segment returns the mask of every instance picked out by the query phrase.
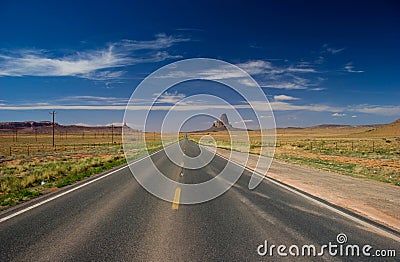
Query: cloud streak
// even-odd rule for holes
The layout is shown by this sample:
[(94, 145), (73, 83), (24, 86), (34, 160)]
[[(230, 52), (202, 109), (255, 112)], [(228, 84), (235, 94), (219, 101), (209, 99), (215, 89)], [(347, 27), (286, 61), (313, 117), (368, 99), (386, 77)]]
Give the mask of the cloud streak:
[(176, 38), (162, 34), (158, 34), (154, 40), (144, 41), (125, 40), (108, 44), (105, 48), (97, 50), (87, 50), (75, 53), (65, 56), (52, 56), (49, 51), (43, 50), (19, 50), (5, 53), (0, 53), (0, 76), (72, 76), (97, 80), (106, 80), (120, 77), (126, 72), (122, 71), (111, 71), (105, 69), (113, 69), (141, 63), (157, 62), (180, 57), (171, 55), (165, 50), (175, 44), (181, 42), (189, 41), (189, 39), (181, 38)]
[(286, 95), (275, 95), (274, 98), (275, 101), (286, 101), (295, 100), (299, 100), (299, 98), (294, 97)]
[[(251, 60), (243, 63), (235, 64), (257, 79), (261, 86), (267, 88), (285, 89), (289, 90), (302, 89), (308, 89), (317, 91), (318, 85), (322, 82), (320, 77), (316, 77), (315, 75), (321, 73), (313, 67), (312, 63), (303, 61), (298, 63), (286, 65), (276, 66), (269, 61), (259, 60)], [(253, 84), (249, 83), (247, 84), (250, 86)]]
[[(126, 103), (127, 99), (111, 97), (81, 96), (77, 96), (58, 100), (60, 102), (67, 102), (70, 104), (56, 104), (40, 103), (20, 105), (16, 105), (0, 104), (0, 110), (16, 111), (23, 110), (110, 110), (123, 111), (126, 109), (134, 111), (140, 111), (149, 110), (151, 103), (148, 101), (141, 101), (130, 103), (127, 108)], [(396, 116), (400, 115), (400, 106), (361, 105), (356, 105), (345, 107), (337, 107), (320, 104), (315, 104), (301, 105), (292, 103), (296, 98), (284, 95), (281, 96), (269, 103), (274, 111), (303, 111), (326, 112), (330, 112), (333, 117), (342, 117), (350, 114), (361, 113), (385, 116)], [(184, 98), (184, 94), (175, 93), (170, 94), (164, 94), (158, 102), (167, 103), (172, 105), (163, 105), (157, 102), (152, 106), (152, 110), (171, 110), (173, 106), (175, 111), (192, 111), (222, 109), (227, 110), (232, 109), (230, 105), (226, 105), (210, 104), (205, 101), (192, 101), (189, 103), (181, 103), (174, 106), (177, 100)], [(264, 110), (265, 106), (265, 101), (253, 101), (254, 110)], [(250, 109), (249, 104), (237, 104), (232, 106), (237, 109)], [(75, 103), (69, 102), (74, 100)], [(82, 104), (77, 104), (79, 102)]]
[(328, 44), (324, 44), (322, 47), (323, 50), (322, 53), (328, 53), (334, 55), (343, 51), (347, 48), (346, 47), (340, 48), (335, 48), (331, 46)]
[(352, 66), (352, 62), (349, 62), (351, 63), (347, 63), (344, 67), (344, 69), (346, 72), (353, 73), (362, 73), (365, 71), (361, 70), (355, 70), (353, 64)]

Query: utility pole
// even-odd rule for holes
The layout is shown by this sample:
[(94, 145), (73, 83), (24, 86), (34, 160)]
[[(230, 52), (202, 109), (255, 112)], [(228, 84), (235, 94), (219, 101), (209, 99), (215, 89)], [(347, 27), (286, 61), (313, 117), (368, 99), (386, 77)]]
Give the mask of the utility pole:
[(111, 125), (112, 131), (112, 144), (114, 144), (114, 124)]
[(52, 114), (52, 142), (54, 148), (55, 145), (55, 114), (57, 114), (57, 112), (55, 111), (51, 111), (53, 112), (49, 112), (49, 114)]

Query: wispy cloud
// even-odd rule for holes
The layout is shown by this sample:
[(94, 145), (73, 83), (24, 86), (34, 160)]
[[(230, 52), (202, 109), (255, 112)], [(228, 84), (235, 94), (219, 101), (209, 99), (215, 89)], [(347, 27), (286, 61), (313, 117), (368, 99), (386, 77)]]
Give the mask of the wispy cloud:
[(339, 108), (326, 105), (317, 104), (303, 105), (297, 105), (292, 103), (280, 101), (276, 101), (270, 103), (273, 110), (280, 111), (296, 111), (303, 110), (307, 111), (326, 112), (332, 112), (340, 110)]
[(80, 77), (89, 79), (93, 80), (104, 81), (112, 79), (118, 79), (122, 77), (127, 71), (123, 70), (117, 71), (110, 71), (108, 70), (102, 71), (96, 70), (98, 71), (93, 71), (88, 73), (82, 74), (81, 73)]
[(306, 86), (291, 82), (277, 82), (276, 80), (276, 82), (268, 84), (261, 85), (263, 86), (261, 87), (270, 88), (283, 89), (292, 90), (307, 89), (307, 86)]
[(242, 119), (244, 120), (237, 121), (232, 124), (246, 123), (251, 123), (255, 121), (251, 119)]
[(344, 113), (336, 113), (338, 112), (332, 114), (333, 117), (343, 117), (347, 115)]
[(345, 47), (341, 48), (337, 48), (333, 47), (332, 46), (328, 44), (324, 44), (322, 47), (322, 53), (328, 53), (333, 54), (333, 55), (341, 52), (345, 50), (347, 48)]
[[(258, 60), (251, 60), (243, 63), (235, 64), (238, 66), (254, 77), (255, 77), (262, 87), (268, 88), (289, 89), (301, 89), (318, 88), (318, 85), (322, 82), (321, 78), (316, 76), (319, 72), (311, 62), (303, 61), (295, 63), (277, 66), (270, 61)], [(247, 85), (253, 86), (255, 85), (247, 80)]]
[[(67, 97), (56, 99), (55, 102), (60, 103), (64, 105), (126, 105), (130, 99), (126, 98), (113, 97), (93, 96), (67, 96)], [(47, 105), (49, 105), (48, 102)]]
[(344, 69), (346, 72), (353, 73), (362, 73), (365, 71), (361, 70), (355, 70), (352, 62), (347, 63), (344, 67)]
[(379, 106), (365, 105), (361, 105), (353, 108), (351, 111), (356, 112), (363, 113), (380, 115), (387, 116), (400, 116), (400, 106)]
[(310, 63), (306, 65), (304, 62), (299, 64), (290, 65), (285, 67), (283, 66), (279, 67), (272, 64), (271, 62), (262, 60), (251, 60), (243, 63), (235, 64), (244, 70), (251, 75), (266, 74), (272, 75), (288, 73), (294, 72), (297, 73), (317, 73), (316, 68), (312, 68)]
[(235, 64), (239, 67), (246, 71), (248, 74), (253, 75), (262, 74), (268, 72), (268, 71), (273, 69), (272, 63), (268, 61), (258, 60), (253, 60), (243, 63)]
[(186, 97), (186, 95), (181, 93), (176, 93), (178, 92), (171, 93), (165, 92), (165, 93), (158, 97), (157, 101), (155, 102), (160, 103), (176, 104), (177, 103)]
[(286, 95), (275, 95), (274, 98), (275, 101), (286, 101), (295, 100), (299, 100), (299, 98), (294, 97)]
[(153, 62), (157, 62), (172, 58), (178, 58), (181, 56), (174, 56), (163, 50), (177, 43), (182, 42), (189, 41), (189, 39), (183, 38), (177, 38), (163, 34), (158, 34), (154, 40), (143, 41), (123, 40), (108, 44), (104, 49), (78, 51), (69, 55), (65, 55), (57, 56), (46, 50), (20, 50), (8, 51), (0, 53), (0, 76), (73, 76), (98, 80), (105, 80), (120, 77), (125, 71), (111, 71), (108, 70), (141, 63)]
[[(88, 102), (80, 104), (64, 104), (60, 103), (56, 104), (37, 103), (31, 104), (12, 105), (6, 104), (0, 105), (0, 110), (74, 110), (117, 110), (122, 111), (126, 109), (134, 111), (139, 111), (148, 110), (150, 105), (147, 101), (143, 104), (134, 102), (129, 104), (128, 107), (122, 103), (122, 98), (111, 98), (111, 100), (101, 97), (82, 96), (74, 98), (83, 101), (104, 101), (103, 104), (96, 104), (92, 102)], [(309, 104), (305, 105), (299, 104), (295, 104), (293, 100), (278, 100), (269, 103), (274, 111), (298, 111), (331, 112), (332, 116), (337, 117), (342, 117), (349, 114), (361, 113), (385, 116), (400, 116), (400, 106), (361, 105), (354, 105), (346, 107), (338, 107), (320, 104)], [(152, 110), (171, 110), (173, 106), (175, 111), (195, 111), (221, 109), (228, 110), (232, 109), (231, 105), (213, 104), (209, 104), (203, 101), (192, 101), (189, 103), (185, 103), (166, 105), (156, 104), (151, 107)], [(252, 101), (255, 110), (265, 110), (265, 101)], [(174, 98), (179, 99), (184, 96), (178, 94), (167, 95), (165, 103), (174, 102)], [(232, 106), (237, 109), (243, 109), (250, 108), (248, 104), (238, 104)]]

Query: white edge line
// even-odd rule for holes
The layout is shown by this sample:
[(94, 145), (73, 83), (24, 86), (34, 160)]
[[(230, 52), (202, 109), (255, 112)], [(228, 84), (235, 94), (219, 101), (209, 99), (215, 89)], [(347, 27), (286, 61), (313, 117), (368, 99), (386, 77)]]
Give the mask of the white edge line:
[(157, 153), (163, 150), (165, 148), (163, 148), (151, 154), (136, 160), (130, 163), (128, 163), (122, 167), (119, 168), (103, 175), (97, 178), (91, 180), (85, 183), (75, 187), (49, 198), (42, 201), (26, 208), (18, 211), (2, 218), (0, 219), (0, 223), (4, 222), (12, 218), (42, 205), (46, 203), (54, 200), (60, 197), (70, 193), (76, 190), (86, 186), (97, 181), (115, 173), (128, 167), (133, 164), (137, 163)]
[[(400, 242), (400, 238), (392, 233), (372, 224), (353, 216), (338, 209), (332, 206), (322, 202), (296, 190), (287, 186), (280, 182), (274, 180), (256, 171), (233, 160), (231, 160), (223, 156), (218, 153), (215, 153), (224, 159), (237, 165), (238, 166), (242, 167), (248, 171), (263, 178), (268, 181), (272, 182), (272, 183), (281, 187), (304, 198), (332, 211), (357, 223), (367, 227), (376, 231), (383, 235), (388, 237), (399, 242)], [(202, 146), (211, 152), (212, 152), (209, 148)]]

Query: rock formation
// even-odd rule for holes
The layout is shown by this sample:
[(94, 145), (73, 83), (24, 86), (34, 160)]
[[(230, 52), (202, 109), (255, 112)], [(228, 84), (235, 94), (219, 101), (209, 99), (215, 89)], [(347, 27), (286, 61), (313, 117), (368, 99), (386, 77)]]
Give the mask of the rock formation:
[(232, 126), (229, 122), (227, 115), (225, 113), (220, 116), (220, 120), (215, 121), (210, 129), (211, 130), (215, 131), (219, 131), (229, 129), (233, 128), (232, 127)]

